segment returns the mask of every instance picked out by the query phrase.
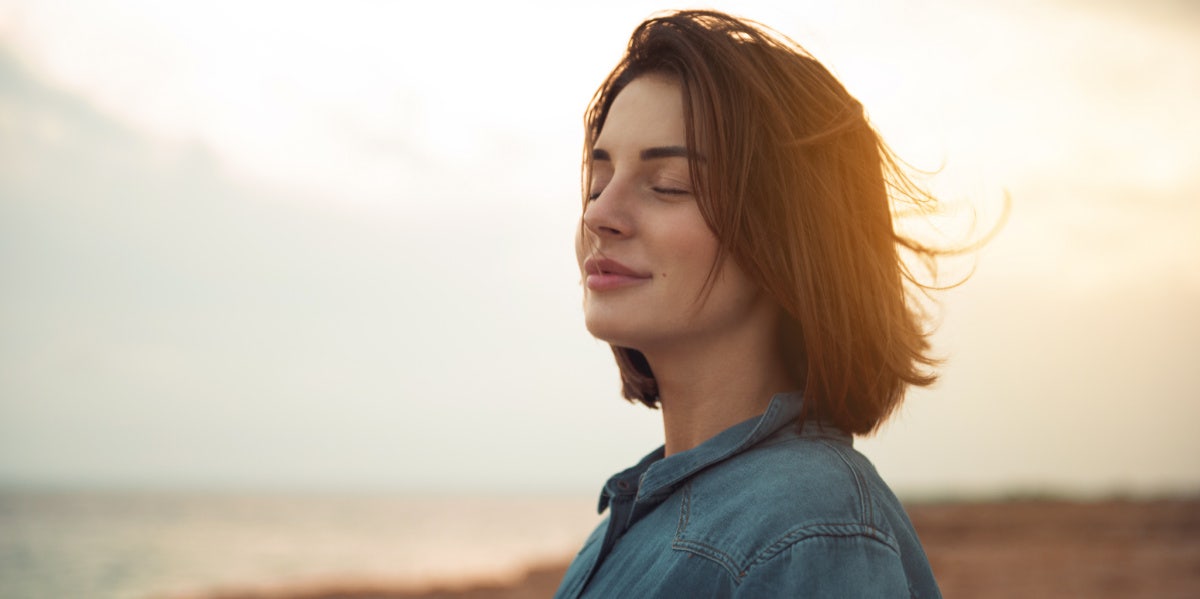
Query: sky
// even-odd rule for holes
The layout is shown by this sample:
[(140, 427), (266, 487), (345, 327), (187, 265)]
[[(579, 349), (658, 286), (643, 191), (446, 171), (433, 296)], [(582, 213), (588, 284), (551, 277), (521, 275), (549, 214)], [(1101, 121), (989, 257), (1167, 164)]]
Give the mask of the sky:
[[(0, 1), (0, 487), (61, 487), (588, 492), (662, 442), (659, 413), (622, 402), (610, 351), (583, 328), (572, 240), (578, 217), (582, 109), (640, 21), (664, 5), (626, 0), (575, 7), (560, 3), (266, 2)], [(937, 387), (916, 391), (878, 435), (856, 442), (902, 495), (925, 496), (1040, 493), (1141, 494), (1200, 491), (1200, 368), (1200, 151), (1200, 9), (1183, 2), (966, 2), (727, 2), (714, 7), (759, 20), (801, 42), (861, 100), (880, 133), (946, 203), (948, 217), (931, 222), (951, 240), (990, 230), (1010, 201), (1009, 217), (990, 244), (944, 268), (947, 282), (973, 272), (964, 284), (941, 294), (935, 350), (947, 360)]]

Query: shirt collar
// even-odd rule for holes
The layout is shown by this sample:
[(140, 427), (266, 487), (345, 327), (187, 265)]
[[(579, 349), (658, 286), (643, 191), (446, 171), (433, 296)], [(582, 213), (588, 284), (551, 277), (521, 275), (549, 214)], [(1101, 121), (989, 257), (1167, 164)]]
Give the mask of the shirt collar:
[(799, 418), (802, 407), (802, 396), (799, 392), (776, 394), (763, 414), (731, 426), (696, 447), (665, 458), (665, 447), (660, 447), (643, 458), (638, 464), (611, 477), (602, 489), (598, 511), (603, 512), (613, 498), (622, 495), (636, 495), (635, 500), (640, 501), (655, 498), (662, 500), (681, 483), (703, 469), (747, 450)]

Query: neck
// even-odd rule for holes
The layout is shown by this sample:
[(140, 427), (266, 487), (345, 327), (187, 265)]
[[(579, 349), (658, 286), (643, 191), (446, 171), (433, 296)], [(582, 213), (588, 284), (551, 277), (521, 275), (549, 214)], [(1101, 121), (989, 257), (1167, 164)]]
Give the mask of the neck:
[(775, 394), (795, 390), (796, 385), (789, 375), (781, 354), (770, 338), (723, 339), (719, 344), (694, 344), (645, 354), (656, 379), (663, 416), (666, 456), (693, 448), (733, 425), (761, 414)]

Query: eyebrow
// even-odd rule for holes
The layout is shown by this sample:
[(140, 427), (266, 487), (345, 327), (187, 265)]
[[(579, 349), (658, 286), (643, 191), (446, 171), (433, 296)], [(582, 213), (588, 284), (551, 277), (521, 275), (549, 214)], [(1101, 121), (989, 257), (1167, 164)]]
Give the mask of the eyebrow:
[[(664, 146), (662, 147), (653, 147), (645, 149), (640, 152), (640, 159), (644, 161), (656, 159), (679, 157), (694, 159), (698, 161), (704, 161), (704, 156), (691, 153), (685, 146)], [(599, 149), (594, 149), (592, 153), (592, 159), (596, 161), (611, 161), (611, 157), (607, 150)]]

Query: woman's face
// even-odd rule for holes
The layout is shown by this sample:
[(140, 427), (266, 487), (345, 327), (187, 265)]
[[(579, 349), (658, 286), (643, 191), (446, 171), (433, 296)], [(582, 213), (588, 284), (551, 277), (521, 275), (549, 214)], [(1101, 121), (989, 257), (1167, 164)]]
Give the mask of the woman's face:
[(588, 330), (599, 339), (649, 354), (685, 344), (720, 342), (745, 331), (746, 326), (775, 326), (776, 310), (731, 258), (718, 264), (710, 291), (706, 294), (704, 288), (718, 252), (718, 240), (702, 216), (691, 186), (681, 86), (668, 77), (648, 75), (635, 79), (616, 96), (594, 148), (590, 190), (577, 243), (577, 257), (584, 280), (584, 312)]

